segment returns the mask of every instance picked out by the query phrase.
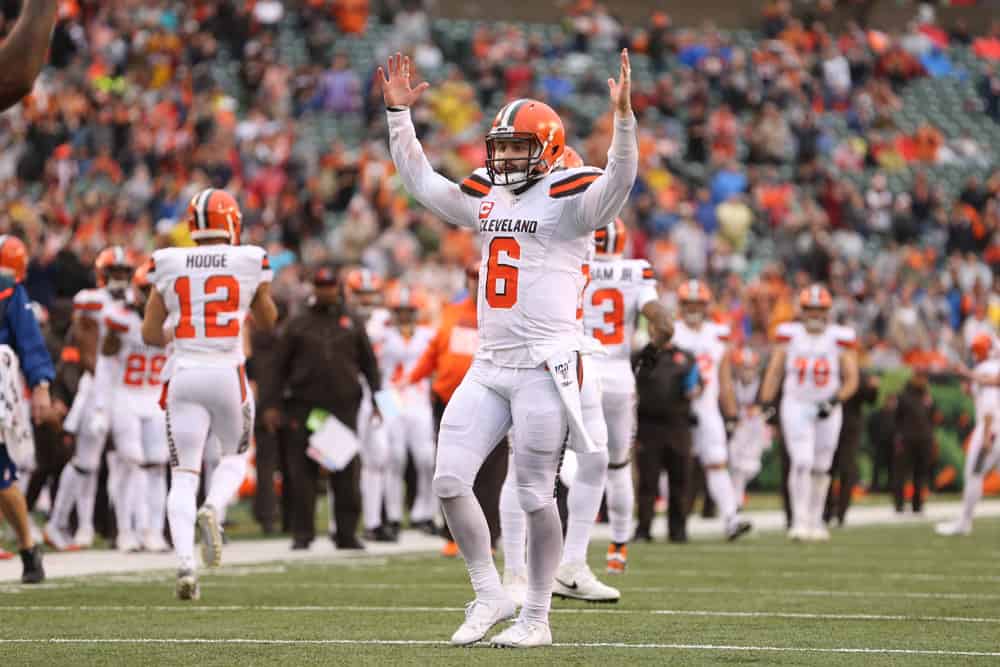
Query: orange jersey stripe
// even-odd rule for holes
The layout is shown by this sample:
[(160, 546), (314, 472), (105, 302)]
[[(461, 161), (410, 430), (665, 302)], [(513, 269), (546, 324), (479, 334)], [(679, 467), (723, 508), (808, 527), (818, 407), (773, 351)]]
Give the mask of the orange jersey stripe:
[(587, 174), (553, 186), (550, 190), (550, 196), (552, 196), (569, 191), (584, 185), (588, 185), (594, 181), (599, 177), (599, 174)]

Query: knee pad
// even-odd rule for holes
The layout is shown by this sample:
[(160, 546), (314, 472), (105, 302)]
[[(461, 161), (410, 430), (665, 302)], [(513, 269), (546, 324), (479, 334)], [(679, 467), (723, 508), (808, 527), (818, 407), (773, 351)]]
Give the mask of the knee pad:
[(435, 494), (438, 498), (445, 499), (473, 495), (473, 489), (472, 484), (464, 481), (453, 475), (445, 474), (446, 475), (435, 476), (432, 483), (432, 487)]
[(534, 512), (544, 508), (554, 500), (555, 482), (559, 460), (558, 452), (549, 452), (530, 450), (523, 450), (516, 453), (514, 460), (517, 471), (517, 489), (518, 499), (523, 511), (528, 512)]
[(603, 487), (607, 476), (609, 457), (607, 450), (591, 453), (577, 453), (578, 467), (575, 480), (591, 486), (599, 486)]

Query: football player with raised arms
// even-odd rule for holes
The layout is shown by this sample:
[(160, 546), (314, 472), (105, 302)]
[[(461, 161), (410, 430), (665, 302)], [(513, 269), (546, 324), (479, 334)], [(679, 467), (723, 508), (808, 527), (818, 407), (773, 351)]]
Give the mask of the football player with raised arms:
[(677, 295), (681, 316), (675, 326), (673, 340), (678, 347), (691, 353), (696, 359), (703, 385), (702, 391), (692, 402), (693, 427), (692, 432), (693, 450), (704, 469), (707, 489), (718, 507), (723, 520), (725, 537), (731, 542), (751, 530), (751, 524), (741, 517), (728, 466), (727, 433), (735, 426), (738, 416), (728, 344), (730, 332), (728, 326), (708, 321), (708, 310), (712, 300), (712, 293), (704, 282), (697, 280), (686, 280), (679, 286)]
[[(841, 403), (851, 397), (857, 388), (859, 373), (855, 354), (856, 338), (853, 329), (830, 323), (831, 295), (825, 287), (817, 284), (801, 290), (799, 297), (800, 321), (781, 324), (777, 329), (777, 345), (767, 367), (760, 393), (760, 401), (766, 406), (772, 404), (781, 388), (780, 422), (790, 461), (788, 485), (792, 519), (788, 537), (794, 541), (824, 541), (830, 538), (822, 517), (831, 478), (829, 473), (838, 442), (842, 418)], [(772, 405), (764, 410), (769, 417), (774, 414)]]
[[(96, 288), (82, 290), (73, 297), (73, 316), (68, 338), (80, 353), (81, 364), (86, 373), (63, 425), (65, 430), (77, 436), (73, 458), (61, 473), (57, 496), (45, 532), (46, 541), (56, 549), (85, 548), (92, 545), (94, 537), (93, 517), (100, 464), (110, 425), (107, 401), (98, 406), (98, 385), (113, 385), (116, 371), (114, 359), (98, 353), (107, 332), (107, 313), (125, 307), (132, 297), (129, 287), (134, 269), (133, 261), (122, 246), (111, 246), (101, 251), (95, 261)], [(67, 533), (71, 512), (76, 507), (78, 528), (72, 539)]]
[[(971, 535), (975, 506), (982, 496), (984, 478), (989, 471), (1000, 467), (1000, 449), (997, 445), (997, 435), (1000, 430), (1000, 387), (974, 382), (973, 389), (974, 409), (976, 424), (969, 440), (964, 471), (964, 483), (961, 514), (957, 519), (938, 524), (935, 529), (937, 534), (945, 536)], [(988, 333), (979, 333), (973, 339), (969, 348), (975, 364), (972, 374), (979, 377), (994, 377), (1000, 374), (1000, 350), (994, 337)]]
[(478, 299), (480, 346), (472, 366), (447, 406), (440, 428), (434, 487), (467, 566), (476, 596), (467, 608), (465, 621), (452, 637), (452, 644), (467, 645), (480, 641), (494, 625), (515, 615), (515, 605), (503, 589), (492, 557), (488, 524), (473, 494), (473, 482), (482, 462), (511, 427), (515, 428), (514, 453), (520, 505), (528, 517), (528, 591), (518, 621), (491, 640), (498, 646), (527, 647), (552, 644), (548, 620), (553, 581), (562, 552), (560, 520), (553, 496), (556, 469), (568, 429), (591, 449), (595, 448), (584, 428), (580, 400), (582, 338), (575, 308), (584, 277), (581, 273), (593, 232), (617, 216), (627, 199), (637, 173), (635, 122), (629, 98), (630, 76), (627, 52), (622, 51), (619, 80), (607, 80), (616, 121), (606, 169), (582, 168), (556, 171), (565, 146), (565, 132), (559, 116), (547, 105), (531, 99), (518, 99), (501, 108), (486, 139), (487, 163), (457, 185), (434, 171), (417, 139), (409, 110), (429, 84), (410, 85), (410, 60), (397, 53), (378, 74), (388, 114), (391, 156), (407, 190), (429, 210), (450, 223), (480, 230), (483, 245)]
[[(198, 599), (199, 593), (194, 555), (194, 532), (196, 520), (202, 541), (202, 557), (206, 565), (217, 566), (221, 559), (221, 533), (216, 508), (225, 505), (237, 491), (244, 478), (246, 461), (241, 455), (249, 447), (254, 405), (244, 370), (243, 326), (249, 310), (256, 326), (265, 330), (273, 327), (278, 313), (270, 294), (271, 273), (266, 253), (261, 247), (240, 245), (241, 213), (236, 200), (226, 191), (208, 188), (195, 195), (188, 206), (187, 220), (195, 248), (166, 248), (155, 252), (151, 272), (154, 284), (148, 300), (141, 333), (145, 344), (161, 347), (172, 341), (173, 348), (161, 377), (164, 384), (160, 401), (166, 412), (166, 428), (173, 476), (167, 502), (168, 518), (178, 560), (177, 596), (182, 599)], [(203, 506), (196, 514), (196, 500), (205, 444), (210, 432), (220, 440), (222, 456)]]

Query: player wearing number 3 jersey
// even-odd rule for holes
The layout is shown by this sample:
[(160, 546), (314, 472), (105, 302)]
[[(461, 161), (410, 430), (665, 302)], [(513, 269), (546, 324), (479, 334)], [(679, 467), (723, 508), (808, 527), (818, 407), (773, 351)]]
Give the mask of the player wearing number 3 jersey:
[(777, 332), (779, 346), (771, 357), (761, 389), (761, 401), (766, 404), (774, 400), (783, 375), (780, 416), (785, 445), (791, 460), (788, 483), (792, 520), (788, 535), (792, 540), (821, 541), (830, 537), (821, 519), (831, 478), (829, 472), (839, 437), (842, 416), (840, 404), (852, 396), (858, 385), (858, 371), (854, 351), (856, 341), (853, 329), (828, 323), (832, 299), (825, 287), (815, 285), (801, 291), (799, 298), (801, 321), (779, 325)]
[(566, 137), (560, 117), (547, 105), (530, 99), (514, 100), (500, 110), (486, 139), (487, 164), (457, 185), (434, 171), (418, 142), (408, 108), (428, 85), (409, 86), (409, 60), (397, 54), (379, 77), (388, 111), (391, 155), (405, 187), (421, 204), (446, 221), (481, 232), (482, 250), (478, 304), (479, 348), (472, 366), (448, 404), (441, 423), (433, 485), (469, 571), (476, 597), (467, 609), (466, 620), (452, 638), (452, 644), (465, 645), (481, 640), (494, 624), (514, 615), (514, 604), (504, 590), (492, 559), (488, 525), (472, 490), (481, 463), (513, 425), (515, 431), (514, 456), (519, 502), (528, 519), (528, 592), (518, 622), (491, 640), (497, 645), (517, 647), (539, 646), (552, 643), (548, 620), (553, 581), (561, 556), (561, 525), (552, 493), (561, 449), (570, 427), (574, 436), (594, 446), (583, 425), (579, 395), (581, 335), (576, 310), (591, 233), (619, 215), (638, 172), (635, 121), (629, 101), (629, 67), (627, 53), (622, 53), (619, 81), (608, 80), (616, 122), (606, 169), (582, 168), (560, 170)]
[[(176, 553), (180, 562), (177, 585), (177, 596), (185, 600), (199, 597), (193, 552), (195, 519), (202, 539), (202, 558), (208, 566), (218, 565), (221, 555), (221, 538), (216, 509), (224, 506), (236, 492), (245, 472), (245, 459), (240, 455), (249, 447), (254, 405), (245, 376), (242, 330), (249, 310), (257, 327), (270, 329), (276, 318), (276, 309), (270, 295), (271, 272), (264, 249), (240, 245), (241, 212), (234, 198), (223, 190), (207, 189), (195, 195), (188, 208), (187, 220), (196, 248), (167, 248), (154, 253), (151, 274), (154, 286), (147, 305), (142, 331), (145, 343), (161, 346), (172, 340), (172, 352), (162, 375), (163, 389), (160, 402), (166, 413), (166, 429), (172, 469), (172, 483), (166, 506)], [(210, 433), (219, 440), (223, 454), (202, 508), (194, 512), (205, 444)]]

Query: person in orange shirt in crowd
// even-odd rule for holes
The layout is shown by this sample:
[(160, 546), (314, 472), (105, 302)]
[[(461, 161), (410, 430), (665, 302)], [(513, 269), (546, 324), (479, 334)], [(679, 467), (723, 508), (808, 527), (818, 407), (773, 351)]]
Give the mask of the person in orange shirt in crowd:
[[(471, 365), (478, 346), (477, 301), (479, 274), (479, 263), (468, 264), (466, 271), (468, 296), (462, 301), (450, 304), (444, 308), (438, 330), (420, 359), (404, 382), (414, 383), (434, 375), (431, 387), (435, 424), (439, 427), (445, 407)], [(504, 438), (485, 460), (475, 480), (474, 492), (485, 513), (492, 540), (495, 544), (500, 532), (499, 505), (500, 491), (506, 475), (508, 459), (508, 443)], [(458, 556), (458, 549), (446, 525), (443, 532), (447, 541), (441, 555), (452, 557)]]

